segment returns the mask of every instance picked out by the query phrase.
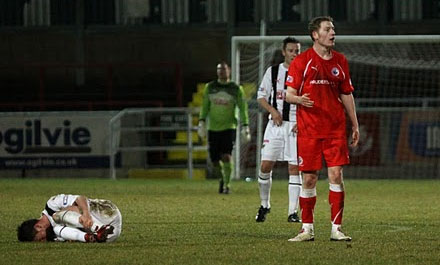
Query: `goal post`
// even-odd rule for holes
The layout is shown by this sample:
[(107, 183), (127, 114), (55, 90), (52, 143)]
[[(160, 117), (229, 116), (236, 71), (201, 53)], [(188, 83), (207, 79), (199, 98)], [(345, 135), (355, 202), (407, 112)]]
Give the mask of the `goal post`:
[[(359, 36), (337, 35), (335, 49), (345, 55), (349, 63), (351, 77), (355, 89), (354, 93), (361, 132), (361, 140), (359, 148), (350, 151), (351, 163), (345, 170), (354, 178), (440, 178), (440, 35), (365, 35)], [(253, 135), (251, 144), (237, 142), (236, 169), (236, 178), (257, 176), (259, 168), (262, 139), (267, 114), (262, 112), (256, 100), (256, 91), (266, 69), (270, 66), (274, 52), (281, 49), (283, 40), (287, 36), (233, 36), (231, 46), (231, 76), (233, 80), (247, 88), (251, 131)], [(304, 51), (313, 44), (309, 35), (296, 36), (290, 35), (299, 40)], [(284, 176), (288, 172), (279, 172)]]

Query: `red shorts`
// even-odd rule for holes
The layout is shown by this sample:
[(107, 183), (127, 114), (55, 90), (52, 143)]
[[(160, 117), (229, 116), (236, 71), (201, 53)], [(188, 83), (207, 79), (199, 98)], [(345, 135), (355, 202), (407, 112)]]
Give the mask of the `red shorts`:
[(299, 171), (311, 171), (320, 170), (322, 167), (322, 157), (324, 157), (327, 167), (340, 166), (344, 165), (349, 164), (349, 154), (347, 140), (344, 138), (331, 138), (327, 139), (317, 138), (297, 137), (298, 153)]

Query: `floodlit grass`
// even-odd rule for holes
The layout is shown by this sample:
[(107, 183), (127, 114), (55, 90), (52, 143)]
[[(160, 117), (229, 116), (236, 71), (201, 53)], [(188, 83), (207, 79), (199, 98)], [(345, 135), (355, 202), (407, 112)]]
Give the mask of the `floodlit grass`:
[[(440, 180), (346, 180), (346, 201), (344, 219), (344, 231), (354, 238), (352, 242), (329, 242), (330, 228), (327, 183), (321, 179), (318, 185), (318, 197), (315, 215), (315, 242), (288, 242), (287, 239), (294, 236), (300, 228), (300, 224), (287, 223), (287, 181), (274, 181), (272, 192), (272, 210), (265, 223), (255, 223), (255, 215), (259, 206), (258, 187), (256, 182), (234, 182), (231, 195), (217, 195), (217, 181), (153, 180), (120, 180), (116, 181), (97, 179), (0, 179), (0, 258), (1, 264), (76, 264), (280, 264), (440, 264)], [(89, 197), (110, 199), (118, 205), (123, 216), (123, 227), (121, 236), (116, 242), (107, 244), (61, 243), (19, 243), (16, 238), (16, 226), (25, 219), (38, 217), (49, 197), (60, 193), (83, 194)]]

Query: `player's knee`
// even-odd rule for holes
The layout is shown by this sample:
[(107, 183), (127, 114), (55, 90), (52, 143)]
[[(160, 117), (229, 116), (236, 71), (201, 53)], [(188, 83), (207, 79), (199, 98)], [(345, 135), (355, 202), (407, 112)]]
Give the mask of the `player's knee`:
[(314, 188), (316, 185), (318, 178), (318, 176), (316, 172), (303, 172), (303, 187), (306, 188)]
[(288, 166), (289, 175), (299, 175), (299, 172), (298, 165), (292, 164), (289, 163)]
[(261, 184), (267, 184), (271, 179), (272, 175), (272, 171), (271, 171), (268, 173), (264, 173), (260, 171), (258, 181)]
[(343, 177), (342, 168), (331, 168), (333, 169), (329, 169), (328, 175), (330, 183), (332, 183), (339, 184), (343, 182)]
[(263, 173), (270, 173), (272, 170), (274, 162), (265, 160), (264, 159), (261, 163), (260, 170)]

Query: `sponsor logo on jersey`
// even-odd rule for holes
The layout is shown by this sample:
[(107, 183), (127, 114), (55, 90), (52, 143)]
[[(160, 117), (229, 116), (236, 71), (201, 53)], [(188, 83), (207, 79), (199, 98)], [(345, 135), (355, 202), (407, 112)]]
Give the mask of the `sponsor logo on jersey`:
[(316, 71), (318, 71), (318, 68), (314, 66), (311, 66), (311, 70), (312, 69)]
[(332, 75), (337, 76), (335, 77), (339, 76), (340, 72), (338, 68), (337, 67), (333, 67), (331, 71)]
[(277, 91), (276, 96), (277, 99), (284, 100), (285, 98), (285, 92), (284, 90), (282, 91)]
[(312, 85), (327, 85), (331, 83), (327, 80), (311, 80), (310, 83)]

